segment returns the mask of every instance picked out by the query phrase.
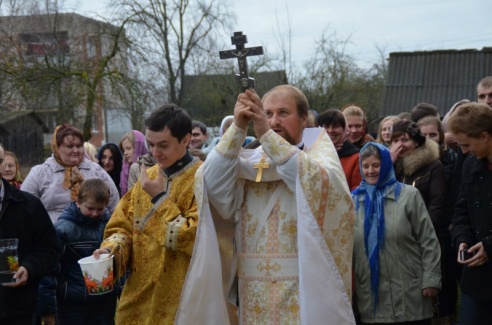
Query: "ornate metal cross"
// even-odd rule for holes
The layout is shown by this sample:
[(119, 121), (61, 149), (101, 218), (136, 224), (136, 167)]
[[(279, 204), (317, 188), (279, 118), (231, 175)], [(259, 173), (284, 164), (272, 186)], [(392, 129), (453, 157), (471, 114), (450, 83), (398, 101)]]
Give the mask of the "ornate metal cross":
[(254, 163), (253, 166), (254, 169), (258, 169), (257, 176), (255, 182), (261, 182), (262, 175), (264, 167), (265, 168), (269, 168), (269, 163), (266, 162), (265, 157), (266, 156), (262, 156), (262, 157), (258, 163)]
[(237, 58), (240, 72), (240, 74), (236, 74), (236, 77), (242, 88), (243, 93), (246, 89), (255, 88), (254, 78), (250, 78), (248, 74), (247, 57), (250, 56), (263, 55), (263, 49), (261, 46), (257, 47), (245, 48), (244, 46), (247, 42), (247, 36), (242, 34), (242, 32), (234, 32), (234, 34), (231, 38), (232, 45), (236, 46), (236, 50), (231, 50), (219, 51), (220, 59), (224, 59)]

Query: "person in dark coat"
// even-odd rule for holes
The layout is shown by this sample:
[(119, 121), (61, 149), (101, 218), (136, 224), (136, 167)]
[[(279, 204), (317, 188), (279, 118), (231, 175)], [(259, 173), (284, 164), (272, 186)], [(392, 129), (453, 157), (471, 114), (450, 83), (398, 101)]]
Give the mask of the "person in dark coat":
[(448, 189), (444, 169), (440, 160), (438, 144), (433, 141), (426, 141), (417, 124), (411, 121), (402, 121), (394, 123), (393, 128), (391, 149), (392, 159), (395, 164), (395, 171), (397, 179), (406, 184), (416, 187), (421, 194), (438, 236), (439, 237), (440, 222), (445, 217), (447, 202), (447, 195)]
[[(40, 200), (31, 194), (19, 190), (2, 179), (0, 183), (0, 239), (18, 238), (18, 269), (13, 278), (13, 282), (0, 285), (0, 325), (31, 325), (36, 309), (36, 305), (38, 285), (41, 278), (53, 271), (59, 256), (59, 250), (53, 225), (46, 210)], [(0, 161), (4, 160), (4, 149), (0, 144)]]
[(109, 188), (101, 179), (88, 179), (82, 183), (76, 200), (66, 207), (55, 224), (55, 228), (59, 243), (63, 250), (60, 260), (61, 271), (54, 277), (45, 277), (42, 281), (40, 288), (40, 302), (38, 308), (38, 313), (46, 324), (55, 319), (55, 313), (58, 312), (58, 324), (79, 325), (90, 324), (109, 325), (114, 324), (114, 318), (116, 306), (117, 291), (96, 295), (89, 295), (85, 284), (84, 279), (78, 260), (91, 255), (93, 251), (99, 247), (102, 241), (105, 227), (110, 217), (110, 213), (106, 207), (109, 199)]
[(471, 154), (465, 160), (462, 171), (462, 182), (452, 221), (451, 233), (454, 244), (458, 249), (457, 260), (463, 267), (461, 280), (460, 319), (459, 324), (489, 324), (492, 317), (492, 264), (490, 260), (492, 253), (492, 110), (486, 104), (478, 103), (467, 103), (458, 107), (448, 120), (448, 127), (455, 136), (463, 152)]
[(417, 122), (423, 135), (429, 140), (435, 141), (439, 146), (440, 156), (440, 160), (444, 168), (448, 191), (447, 207), (446, 212), (440, 222), (441, 226), (440, 233), (442, 255), (442, 260), (441, 264), (442, 268), (442, 287), (439, 296), (439, 317), (441, 320), (441, 324), (446, 324), (452, 321), (456, 312), (456, 308), (458, 296), (458, 291), (459, 277), (461, 270), (461, 265), (456, 262), (456, 256), (452, 245), (450, 227), (452, 216), (454, 212), (453, 206), (456, 201), (456, 197), (451, 199), (451, 191), (457, 179), (453, 177), (456, 159), (456, 152), (450, 149), (445, 142), (445, 134), (443, 126), (438, 117), (429, 115), (422, 118)]

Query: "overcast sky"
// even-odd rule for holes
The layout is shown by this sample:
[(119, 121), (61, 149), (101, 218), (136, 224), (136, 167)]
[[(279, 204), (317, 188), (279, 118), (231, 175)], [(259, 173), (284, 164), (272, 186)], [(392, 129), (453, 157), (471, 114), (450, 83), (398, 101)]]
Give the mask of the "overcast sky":
[[(230, 32), (241, 31), (248, 36), (248, 46), (264, 45), (271, 52), (278, 52), (278, 44), (275, 37), (277, 15), (281, 26), (286, 26), (289, 15), (293, 34), (292, 43), (294, 60), (300, 64), (310, 57), (314, 48), (315, 40), (319, 38), (323, 30), (327, 28), (328, 34), (335, 31), (339, 39), (351, 39), (347, 52), (356, 58), (360, 64), (369, 66), (378, 61), (378, 53), (376, 45), (385, 50), (387, 54), (391, 52), (445, 49), (481, 49), (485, 47), (492, 47), (492, 0), (325, 0), (235, 0), (234, 10), (238, 18), (238, 25)], [(79, 13), (94, 17), (95, 13), (105, 17), (106, 0), (73, 0)], [(231, 42), (225, 39), (225, 44)]]

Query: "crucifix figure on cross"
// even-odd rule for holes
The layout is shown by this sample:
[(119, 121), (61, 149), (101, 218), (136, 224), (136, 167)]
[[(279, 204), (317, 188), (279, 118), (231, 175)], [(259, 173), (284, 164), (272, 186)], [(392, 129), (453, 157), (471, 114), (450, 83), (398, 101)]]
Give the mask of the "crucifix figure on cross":
[(236, 46), (236, 50), (231, 50), (219, 51), (220, 59), (224, 59), (237, 58), (240, 73), (235, 75), (242, 88), (243, 93), (247, 89), (253, 88), (254, 90), (255, 86), (254, 78), (250, 78), (248, 74), (247, 57), (250, 56), (263, 55), (263, 49), (261, 46), (257, 47), (245, 48), (244, 46), (247, 42), (247, 36), (242, 34), (242, 32), (234, 32), (234, 34), (231, 38), (232, 45)]

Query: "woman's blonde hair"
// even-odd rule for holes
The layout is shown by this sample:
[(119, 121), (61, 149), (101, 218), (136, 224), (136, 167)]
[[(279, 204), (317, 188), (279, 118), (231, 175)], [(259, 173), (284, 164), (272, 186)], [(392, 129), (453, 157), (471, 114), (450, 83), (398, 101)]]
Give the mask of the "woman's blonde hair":
[(340, 109), (344, 116), (358, 116), (363, 118), (365, 122), (366, 118), (366, 115), (364, 110), (360, 107), (354, 104), (349, 104)]
[(401, 121), (401, 119), (397, 116), (389, 115), (391, 116), (385, 116), (387, 117), (383, 118), (379, 124), (376, 142), (381, 144), (385, 144), (382, 138), (382, 136), (381, 134), (383, 126), (385, 122), (390, 120), (394, 122), (395, 123)]
[(119, 143), (119, 147), (122, 153), (123, 151), (124, 153), (124, 149), (122, 145), (123, 141), (127, 140), (131, 143), (134, 148), (135, 146), (135, 135), (133, 131), (128, 131), (128, 132), (124, 134)]
[(88, 158), (92, 161), (98, 163), (98, 159), (96, 158), (97, 154), (97, 148), (92, 144), (88, 142), (84, 142), (84, 150)]
[(4, 153), (4, 157), (7, 156), (9, 156), (13, 158), (16, 166), (16, 172), (15, 176), (13, 180), (17, 182), (22, 182), (23, 180), (23, 179), (20, 172), (20, 166), (16, 154), (10, 151), (5, 151)]

